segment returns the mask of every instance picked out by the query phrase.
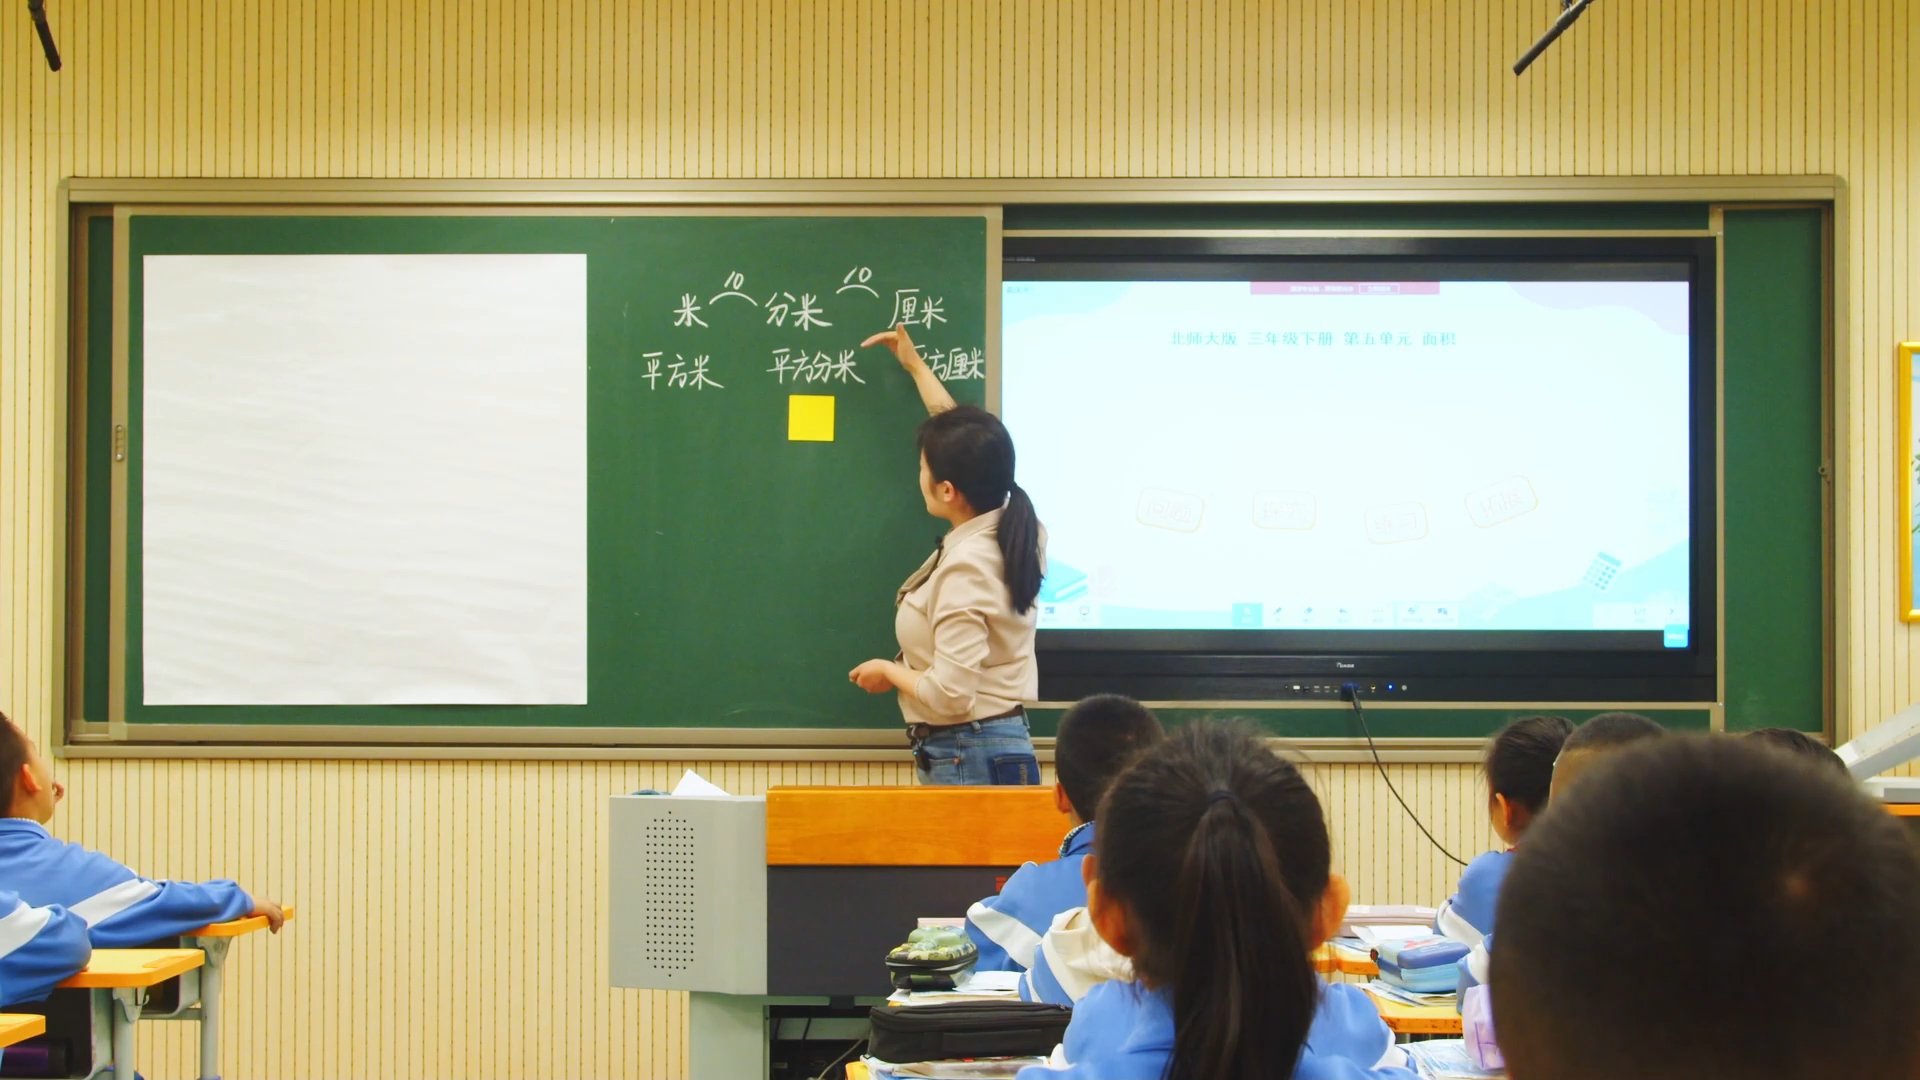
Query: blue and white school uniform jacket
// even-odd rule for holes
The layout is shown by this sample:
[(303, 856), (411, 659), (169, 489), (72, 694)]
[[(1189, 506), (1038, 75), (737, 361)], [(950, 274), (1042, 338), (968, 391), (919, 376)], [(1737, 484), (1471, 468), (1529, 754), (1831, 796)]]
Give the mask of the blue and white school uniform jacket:
[(0, 888), (0, 1006), (44, 1000), (57, 983), (85, 967), (91, 954), (85, 921), (59, 906), (30, 906), (14, 892)]
[(86, 923), (93, 948), (131, 948), (188, 932), (211, 923), (243, 917), (253, 909), (252, 899), (238, 884), (223, 879), (199, 884), (145, 879), (107, 856), (51, 837), (43, 826), (26, 818), (0, 818), (0, 889), (12, 890), (31, 906), (59, 905)]
[(1045, 864), (1026, 863), (1010, 877), (997, 895), (978, 901), (969, 910), (965, 929), (979, 949), (976, 971), (1025, 971), (1056, 915), (1087, 904), (1087, 891), (1082, 876), (1082, 865), (1094, 842), (1093, 823), (1087, 822), (1070, 831), (1060, 846), (1060, 857)]
[[(1135, 983), (1109, 982), (1093, 987), (1077, 1005), (1054, 1064), (1021, 1069), (1018, 1080), (1153, 1078), (1163, 1076), (1173, 1053), (1175, 1032), (1170, 992), (1146, 990)], [(1366, 992), (1348, 984), (1325, 984), (1322, 997), (1292, 1076), (1297, 1080), (1409, 1080), (1416, 1077)]]
[(1459, 962), (1460, 976), (1459, 985), (1463, 988), (1484, 982), (1490, 941), (1495, 928), (1495, 915), (1500, 890), (1515, 854), (1510, 851), (1486, 852), (1473, 860), (1462, 874), (1455, 894), (1440, 908), (1434, 929), (1443, 936), (1469, 946), (1472, 951)]
[(1094, 986), (1111, 980), (1131, 981), (1134, 975), (1131, 963), (1099, 937), (1086, 908), (1080, 906), (1058, 914), (1033, 954), (1031, 962), (1019, 985), (1019, 995), (1022, 1001), (1074, 1006)]

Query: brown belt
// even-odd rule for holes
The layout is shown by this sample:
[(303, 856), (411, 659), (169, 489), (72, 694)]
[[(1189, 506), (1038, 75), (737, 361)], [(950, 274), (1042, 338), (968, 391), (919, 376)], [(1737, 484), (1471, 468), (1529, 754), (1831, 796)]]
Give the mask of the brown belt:
[(907, 733), (910, 739), (917, 742), (931, 737), (938, 732), (970, 723), (982, 723), (1024, 716), (1024, 707), (1017, 705), (1005, 712), (991, 716), (948, 724), (916, 723), (908, 726)]

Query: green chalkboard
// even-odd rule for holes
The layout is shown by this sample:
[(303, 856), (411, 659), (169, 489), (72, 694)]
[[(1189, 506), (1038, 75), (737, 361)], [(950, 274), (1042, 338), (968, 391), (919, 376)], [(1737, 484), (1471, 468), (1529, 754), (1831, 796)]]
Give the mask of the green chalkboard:
[[(926, 515), (918, 493), (913, 431), (925, 413), (908, 378), (887, 351), (858, 349), (863, 338), (903, 316), (959, 401), (983, 400), (987, 340), (988, 218), (973, 216), (135, 216), (130, 222), (125, 722), (140, 724), (730, 728), (849, 728), (898, 726), (897, 705), (851, 687), (844, 673), (863, 659), (892, 655), (894, 589), (937, 543), (943, 526)], [(142, 257), (166, 254), (321, 254), (585, 253), (588, 263), (588, 703), (583, 706), (309, 706), (153, 707), (143, 704), (140, 585)], [(835, 397), (833, 441), (789, 441), (789, 398), (793, 393)], [(675, 358), (708, 357), (707, 384), (672, 377)]]
[(1733, 731), (1778, 726), (1821, 732), (1826, 714), (1824, 507), (1829, 495), (1823, 414), (1824, 302), (1826, 296), (1824, 211), (1809, 209), (1729, 210), (1724, 216), (1725, 356), (1723, 382), (1725, 457), (1725, 603), (1726, 727)]

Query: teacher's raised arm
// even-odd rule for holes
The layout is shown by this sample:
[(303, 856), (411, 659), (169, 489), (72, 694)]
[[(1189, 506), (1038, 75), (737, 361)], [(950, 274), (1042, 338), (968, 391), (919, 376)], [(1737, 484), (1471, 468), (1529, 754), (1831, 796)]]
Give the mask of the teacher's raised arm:
[(937, 375), (921, 358), (904, 325), (899, 325), (893, 329), (872, 335), (862, 343), (862, 348), (883, 344), (893, 352), (904, 369), (910, 374), (929, 413), (937, 414), (956, 408), (956, 402)]
[(1010, 435), (997, 417), (974, 406), (959, 406), (919, 356), (903, 326), (868, 339), (867, 344), (889, 345), (914, 380), (930, 414), (918, 430), (919, 486), (927, 512), (951, 525), (939, 547), (896, 592), (897, 658), (868, 660), (849, 672), (851, 681), (871, 693), (897, 692), (921, 784), (1036, 784), (1040, 778), (1023, 703), (1038, 696), (1038, 681), (1034, 650), (1038, 595), (1044, 570), (1044, 534), (1031, 501), (1015, 481), (1015, 453)]

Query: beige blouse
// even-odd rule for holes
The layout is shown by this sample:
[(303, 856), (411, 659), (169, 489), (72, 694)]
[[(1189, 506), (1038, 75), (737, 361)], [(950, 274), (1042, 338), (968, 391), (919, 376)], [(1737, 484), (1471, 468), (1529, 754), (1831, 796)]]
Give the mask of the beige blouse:
[(921, 675), (913, 694), (900, 693), (901, 710), (908, 724), (948, 725), (996, 716), (1038, 696), (1037, 667), (1034, 654), (1037, 605), (1016, 615), (1004, 579), (996, 528), (1003, 512), (997, 509), (974, 518), (948, 532), (940, 547), (902, 586), (897, 594), (896, 633), (901, 648), (900, 663)]

